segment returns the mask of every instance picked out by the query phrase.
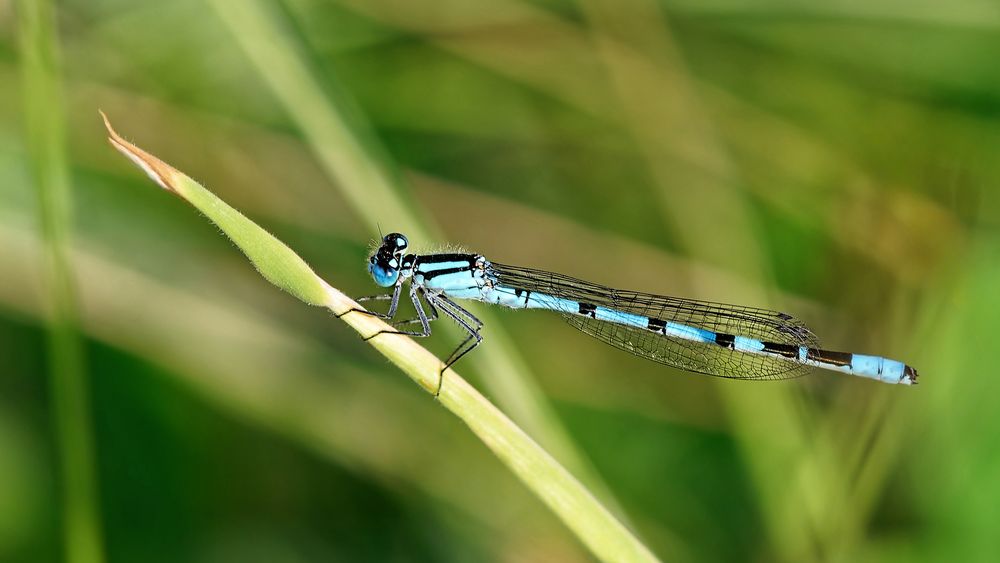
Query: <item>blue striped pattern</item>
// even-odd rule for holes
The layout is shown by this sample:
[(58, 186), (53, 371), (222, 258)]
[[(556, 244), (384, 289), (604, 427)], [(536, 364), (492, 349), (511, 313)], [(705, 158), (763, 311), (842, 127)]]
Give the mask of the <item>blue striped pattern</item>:
[[(789, 315), (764, 309), (684, 299), (614, 289), (554, 273), (493, 263), (478, 254), (405, 255), (406, 238), (396, 233), (386, 236), (381, 247), (371, 259), (370, 270), (380, 284), (392, 278), (397, 286), (390, 311), (394, 311), (401, 284), (409, 279), (415, 306), (421, 307), (414, 291), (419, 292), (429, 304), (469, 329), (472, 345), (453, 354), (448, 366), (481, 341), (478, 330), (467, 321), (476, 319), (450, 299), (465, 299), (514, 308), (543, 309), (562, 313), (571, 325), (612, 345), (642, 357), (690, 371), (737, 379), (784, 379), (801, 375), (811, 368), (820, 368), (894, 384), (916, 384), (917, 370), (901, 362), (877, 356), (821, 350), (811, 330)], [(431, 333), (425, 320), (422, 337)]]

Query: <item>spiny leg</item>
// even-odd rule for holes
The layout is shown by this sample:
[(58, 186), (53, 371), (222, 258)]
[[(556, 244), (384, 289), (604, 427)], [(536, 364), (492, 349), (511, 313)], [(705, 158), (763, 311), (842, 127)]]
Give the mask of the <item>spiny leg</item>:
[[(481, 343), (482, 337), (479, 333), (482, 323), (472, 314), (450, 300), (439, 294), (432, 296), (426, 296), (429, 303), (437, 301), (437, 305), (443, 313), (464, 328), (469, 334), (449, 356), (439, 374), (439, 383), (434, 397), (439, 397), (443, 381), (444, 372), (461, 358)], [(478, 324), (475, 328), (471, 325), (463, 316)]]
[[(430, 309), (430, 315), (427, 317), (429, 321), (437, 320), (439, 317), (437, 309), (428, 299), (424, 289), (418, 286), (417, 291), (424, 299), (424, 301)], [(420, 317), (418, 317), (392, 323), (394, 327), (420, 322)]]
[(468, 320), (470, 324), (474, 325), (477, 330), (483, 327), (483, 322), (480, 320), (469, 311), (458, 304), (451, 299), (447, 297), (442, 293), (438, 293), (433, 296), (434, 300), (437, 301), (439, 306), (444, 305), (450, 306), (452, 308), (452, 312), (462, 315)]
[(417, 287), (411, 284), (410, 295), (411, 300), (418, 315), (418, 319), (421, 323), (422, 329), (420, 332), (412, 331), (388, 330), (381, 330), (363, 339), (365, 342), (382, 334), (398, 334), (419, 337), (426, 337), (431, 335), (430, 322), (421, 304), (417, 294)]
[(356, 312), (389, 320), (393, 318), (397, 310), (402, 287), (402, 282), (398, 282), (395, 286), (392, 294), (384, 294), (372, 296), (359, 297), (355, 300), (359, 302), (391, 299), (390, 307), (387, 313), (380, 313), (364, 309), (352, 308), (342, 313), (335, 315), (338, 319), (352, 312)]
[[(430, 297), (449, 317), (457, 322), (471, 334), (451, 353), (442, 370), (446, 369), (456, 363), (459, 359), (478, 345), (482, 339), (479, 332), (483, 325), (481, 321), (470, 312), (449, 298), (442, 294), (438, 293)], [(475, 337), (476, 341), (463, 350)], [(464, 317), (464, 321), (459, 317)]]

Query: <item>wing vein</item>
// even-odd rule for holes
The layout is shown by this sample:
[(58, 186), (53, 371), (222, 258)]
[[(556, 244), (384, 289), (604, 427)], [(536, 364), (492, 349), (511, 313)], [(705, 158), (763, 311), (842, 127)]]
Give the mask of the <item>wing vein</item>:
[[(676, 323), (721, 334), (746, 337), (773, 344), (818, 348), (818, 342), (815, 336), (802, 322), (787, 314), (768, 309), (673, 297), (611, 288), (560, 274), (515, 266), (491, 263), (486, 273), (494, 283), (502, 286), (589, 304), (669, 323)], [(791, 358), (778, 355), (746, 352), (708, 342), (695, 341), (643, 328), (597, 319), (579, 314), (579, 309), (554, 306), (570, 324), (581, 331), (615, 347), (645, 358), (682, 369), (721, 377), (741, 379), (786, 379), (804, 374), (810, 367)]]

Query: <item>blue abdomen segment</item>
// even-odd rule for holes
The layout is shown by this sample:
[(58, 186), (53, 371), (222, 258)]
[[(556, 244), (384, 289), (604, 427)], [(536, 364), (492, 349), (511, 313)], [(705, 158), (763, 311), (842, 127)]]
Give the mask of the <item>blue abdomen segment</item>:
[[(587, 317), (592, 319), (657, 333), (667, 337), (705, 345), (707, 354), (714, 348), (723, 354), (722, 349), (744, 354), (771, 357), (782, 361), (850, 374), (892, 384), (911, 384), (916, 382), (916, 371), (902, 362), (881, 357), (823, 350), (797, 344), (770, 342), (748, 336), (722, 333), (687, 324), (664, 320), (557, 296), (494, 284), (483, 284), (476, 287), (445, 290), (452, 297), (473, 299), (514, 308), (531, 308), (552, 310), (565, 314)], [(467, 273), (463, 283), (467, 286), (469, 278)]]
[(907, 366), (903, 363), (898, 361), (876, 356), (857, 354), (852, 354), (851, 370), (854, 375), (870, 378), (889, 383), (898, 383), (907, 378), (906, 370)]
[[(662, 330), (664, 335), (698, 342), (714, 344), (716, 337), (716, 333), (712, 331), (674, 322), (667, 322)], [(648, 319), (646, 324), (648, 325)]]
[(917, 374), (916, 370), (902, 362), (882, 357), (869, 355), (838, 352), (812, 348), (800, 347), (798, 360), (805, 364), (820, 368), (872, 379), (886, 383), (901, 384), (915, 384), (917, 380)]

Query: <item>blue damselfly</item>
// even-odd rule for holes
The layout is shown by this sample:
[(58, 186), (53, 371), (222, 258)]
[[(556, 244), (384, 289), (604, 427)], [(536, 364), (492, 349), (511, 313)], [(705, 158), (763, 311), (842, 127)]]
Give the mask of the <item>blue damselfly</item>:
[(369, 259), (368, 271), (379, 286), (393, 288), (392, 293), (358, 300), (390, 300), (387, 314), (356, 310), (391, 320), (396, 314), (404, 283), (409, 281), (409, 295), (418, 317), (393, 325), (420, 324), (420, 331), (385, 331), (375, 334), (403, 334), (422, 337), (431, 335), (431, 322), (443, 314), (460, 325), (468, 335), (444, 362), (443, 372), (480, 343), (483, 323), (454, 300), (468, 299), (515, 308), (547, 309), (561, 313), (572, 326), (611, 345), (647, 359), (692, 372), (728, 378), (751, 380), (773, 380), (797, 377), (816, 367), (896, 384), (916, 384), (917, 370), (901, 362), (877, 356), (830, 351), (819, 348), (815, 335), (801, 322), (785, 313), (760, 308), (716, 303), (615, 289), (550, 272), (489, 262), (483, 255), (467, 253), (407, 254), (408, 240), (403, 234), (389, 233)]

